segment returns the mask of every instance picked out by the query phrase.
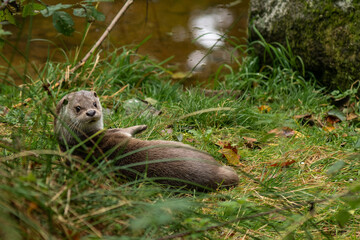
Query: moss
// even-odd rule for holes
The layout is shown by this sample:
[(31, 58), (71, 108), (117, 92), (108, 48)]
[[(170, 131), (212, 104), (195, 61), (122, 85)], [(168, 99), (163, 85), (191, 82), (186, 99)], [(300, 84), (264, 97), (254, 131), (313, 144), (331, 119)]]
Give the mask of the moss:
[[(345, 7), (341, 6), (333, 1), (322, 1), (318, 0), (314, 1), (310, 4), (300, 0), (295, 0), (288, 5), (285, 15), (277, 19), (273, 18), (272, 29), (260, 29), (261, 33), (268, 42), (279, 42), (285, 45), (287, 38), (294, 53), (301, 56), (306, 65), (306, 69), (314, 73), (317, 78), (324, 85), (332, 89), (336, 88), (345, 89), (350, 87), (353, 82), (360, 78), (360, 53), (360, 4), (354, 3)], [(256, 27), (256, 20), (258, 13), (251, 14)]]

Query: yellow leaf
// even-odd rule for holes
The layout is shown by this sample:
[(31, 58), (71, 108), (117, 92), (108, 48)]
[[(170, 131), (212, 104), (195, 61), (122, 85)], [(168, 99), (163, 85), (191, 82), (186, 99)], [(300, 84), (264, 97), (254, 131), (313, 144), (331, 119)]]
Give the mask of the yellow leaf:
[(224, 148), (222, 150), (221, 148), (218, 152), (222, 153), (226, 158), (230, 164), (234, 165), (238, 165), (239, 164), (240, 156), (233, 151), (232, 149)]
[(175, 73), (174, 73), (171, 75), (172, 79), (179, 79), (188, 78), (192, 76), (192, 74), (187, 72), (177, 72)]
[(324, 131), (331, 132), (336, 129), (335, 128), (335, 127), (331, 125), (329, 126), (324, 126), (323, 129)]
[(258, 107), (259, 111), (262, 112), (268, 112), (266, 113), (270, 112), (271, 108), (270, 106), (266, 105), (260, 105), (262, 106)]
[(295, 138), (302, 138), (305, 136), (303, 134), (299, 132), (294, 130), (294, 134)]

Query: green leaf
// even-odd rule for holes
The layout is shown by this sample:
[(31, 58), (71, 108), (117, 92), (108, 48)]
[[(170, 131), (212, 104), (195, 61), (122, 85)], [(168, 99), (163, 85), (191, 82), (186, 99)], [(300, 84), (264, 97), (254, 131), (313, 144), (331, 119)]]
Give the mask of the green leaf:
[(344, 113), (337, 109), (333, 109), (329, 111), (328, 114), (329, 115), (330, 115), (334, 116), (338, 118), (342, 121), (345, 121), (346, 119), (346, 117)]
[(24, 6), (22, 13), (22, 16), (25, 17), (31, 15), (35, 15), (39, 13), (41, 9), (42, 10), (46, 8), (47, 7), (41, 4), (35, 3), (30, 3), (25, 5)]
[(6, 22), (10, 23), (14, 25), (16, 25), (15, 19), (14, 17), (8, 9), (3, 9), (5, 10), (0, 10), (0, 22)]
[(76, 8), (74, 9), (73, 10), (73, 15), (79, 17), (86, 17), (86, 13), (84, 8)]
[(333, 175), (340, 171), (340, 169), (342, 169), (345, 165), (346, 163), (343, 161), (338, 161), (335, 163), (328, 169), (327, 174), (328, 175)]
[(74, 27), (73, 29), (74, 23), (72, 17), (67, 13), (62, 11), (58, 11), (53, 14), (53, 24), (56, 30), (61, 33), (65, 35), (66, 36), (70, 36), (74, 31)]
[(70, 4), (61, 4), (60, 2), (60, 4), (49, 6), (46, 8), (40, 11), (41, 13), (44, 17), (48, 17), (52, 15), (58, 11), (59, 10), (71, 8), (74, 5)]
[(93, 8), (92, 15), (95, 19), (95, 20), (100, 21), (105, 21), (105, 15), (102, 13), (98, 11), (96, 10), (98, 9)]
[(85, 8), (77, 8), (73, 10), (73, 14), (78, 17), (85, 17), (89, 20), (91, 18), (92, 18), (98, 21), (104, 21), (105, 19), (105, 15), (102, 13), (96, 10), (95, 7), (91, 6), (86, 6), (86, 11)]
[(347, 221), (350, 219), (351, 215), (349, 212), (350, 211), (345, 210), (341, 210), (337, 213), (336, 218), (337, 221), (340, 226), (340, 227), (344, 227)]
[(83, 2), (87, 3), (102, 2), (115, 2), (112, 0), (87, 0)]

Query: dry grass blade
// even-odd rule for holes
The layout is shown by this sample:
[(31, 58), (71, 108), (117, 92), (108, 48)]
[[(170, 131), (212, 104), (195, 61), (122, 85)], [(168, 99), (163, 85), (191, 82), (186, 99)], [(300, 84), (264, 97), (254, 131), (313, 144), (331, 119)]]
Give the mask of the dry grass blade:
[(53, 150), (31, 150), (27, 151), (23, 151), (16, 154), (11, 155), (3, 157), (0, 158), (0, 162), (5, 161), (7, 161), (23, 157), (30, 156), (50, 155), (55, 155), (68, 158), (69, 156), (65, 153), (59, 151)]

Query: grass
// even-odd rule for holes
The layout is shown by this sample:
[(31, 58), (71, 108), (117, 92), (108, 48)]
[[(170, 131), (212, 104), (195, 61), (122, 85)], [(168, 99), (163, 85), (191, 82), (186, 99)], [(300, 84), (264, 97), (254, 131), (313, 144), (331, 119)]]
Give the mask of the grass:
[[(66, 66), (49, 62), (39, 72), (39, 76), (20, 86), (1, 83), (0, 94), (0, 200), (0, 223), (5, 227), (0, 229), (0, 239), (163, 239), (182, 236), (188, 239), (354, 239), (359, 237), (359, 181), (360, 168), (358, 150), (360, 144), (359, 123), (356, 119), (337, 122), (329, 120), (328, 111), (338, 108), (332, 104), (330, 95), (316, 85), (316, 80), (304, 69), (300, 58), (293, 56), (290, 49), (276, 44), (269, 44), (263, 40), (250, 44), (247, 56), (237, 68), (224, 67), (232, 71), (217, 76), (217, 90), (229, 89), (241, 92), (239, 97), (226, 93), (210, 97), (205, 95), (201, 88), (184, 89), (181, 85), (170, 81), (167, 70), (143, 56), (138, 56), (132, 51), (124, 48), (97, 59), (90, 60), (74, 76), (67, 76)], [(67, 93), (81, 89), (91, 89), (96, 90), (106, 111), (105, 127), (125, 127), (145, 123), (150, 127), (138, 137), (144, 139), (180, 140), (210, 153), (225, 164), (229, 164), (220, 152), (219, 141), (230, 143), (241, 157), (233, 166), (240, 176), (240, 184), (235, 188), (208, 193), (170, 188), (145, 179), (128, 182), (116, 176), (116, 169), (110, 164), (88, 165), (67, 153), (59, 152), (53, 130), (53, 113), (56, 102)], [(125, 101), (132, 98), (156, 100), (155, 108), (163, 112), (158, 116), (142, 116), (140, 111), (127, 112), (123, 107)], [(359, 115), (359, 102), (354, 91), (348, 91), (350, 100), (342, 111)], [(251, 44), (261, 44), (266, 52), (265, 59), (260, 59), (253, 54)], [(295, 117), (302, 114), (308, 114), (313, 122)], [(274, 133), (268, 133), (275, 129), (281, 129)], [(249, 142), (248, 138), (256, 139)]]

